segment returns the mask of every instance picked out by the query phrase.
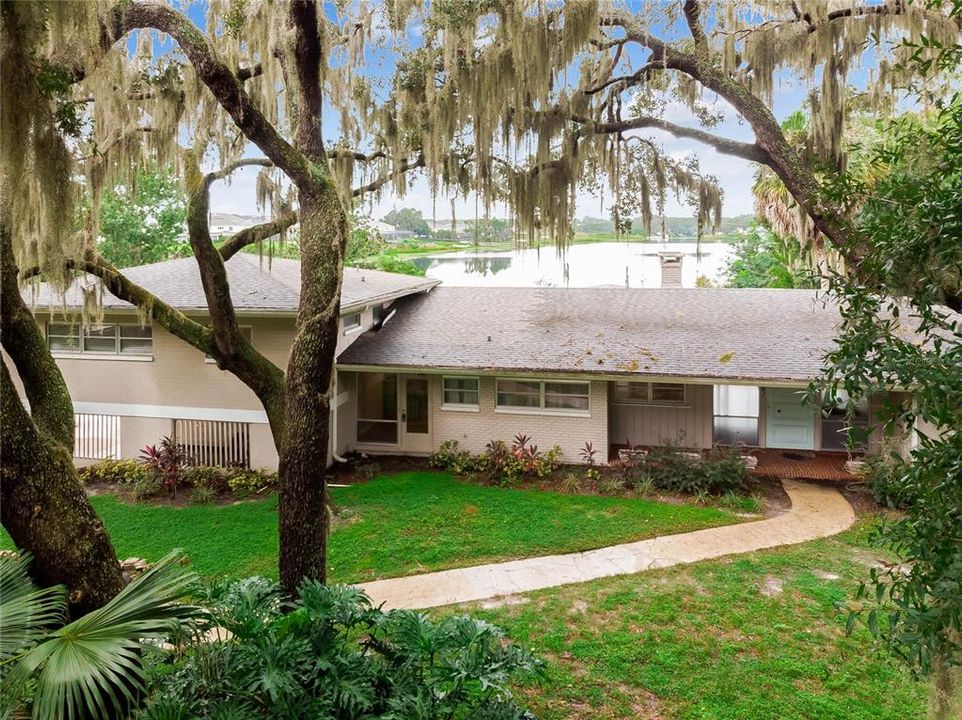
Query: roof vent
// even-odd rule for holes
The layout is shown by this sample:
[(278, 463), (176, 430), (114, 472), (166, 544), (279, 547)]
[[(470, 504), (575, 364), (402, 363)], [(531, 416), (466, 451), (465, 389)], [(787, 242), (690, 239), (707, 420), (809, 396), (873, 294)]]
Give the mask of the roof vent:
[(660, 259), (661, 271), (661, 288), (678, 288), (682, 287), (682, 271), (683, 253), (672, 251), (665, 251), (657, 253)]

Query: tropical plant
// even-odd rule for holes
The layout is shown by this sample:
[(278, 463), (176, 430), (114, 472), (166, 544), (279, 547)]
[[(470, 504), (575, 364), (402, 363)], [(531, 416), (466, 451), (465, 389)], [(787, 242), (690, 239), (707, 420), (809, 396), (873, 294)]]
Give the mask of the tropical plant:
[(184, 467), (189, 460), (186, 448), (182, 445), (178, 444), (169, 436), (164, 436), (159, 445), (148, 445), (141, 451), (140, 462), (145, 466), (152, 469), (158, 474), (163, 485), (168, 491), (172, 497), (176, 497), (177, 485)]
[(195, 576), (181, 568), (181, 556), (174, 551), (134, 580), (107, 604), (66, 625), (55, 627), (64, 620), (67, 604), (63, 587), (37, 589), (26, 572), (31, 560), (30, 555), (0, 556), (0, 683), (2, 687), (0, 716), (21, 715), (28, 702), (33, 719), (126, 717), (142, 700), (145, 675), (144, 659), (151, 641), (160, 641), (189, 630), (202, 613), (196, 607), (180, 602), (195, 586)]
[(312, 717), (336, 720), (362, 718), (445, 720), (449, 718), (530, 718), (514, 700), (511, 687), (515, 682), (542, 678), (542, 664), (525, 650), (506, 640), (499, 628), (471, 618), (450, 616), (434, 622), (426, 614), (404, 610), (385, 611), (373, 607), (362, 591), (348, 586), (325, 586), (312, 580), (303, 584), (296, 602), (285, 604), (277, 585), (262, 578), (250, 578), (214, 587), (205, 601), (215, 624), (227, 631), (225, 640), (187, 645), (172, 672), (166, 669), (154, 676), (153, 693), (144, 718), (217, 718), (230, 717), (290, 719)]
[(781, 288), (807, 288), (816, 287), (802, 257), (801, 246), (795, 238), (784, 238), (755, 223), (747, 235), (742, 236), (735, 244), (726, 272), (728, 286), (738, 288), (756, 288), (760, 287)]

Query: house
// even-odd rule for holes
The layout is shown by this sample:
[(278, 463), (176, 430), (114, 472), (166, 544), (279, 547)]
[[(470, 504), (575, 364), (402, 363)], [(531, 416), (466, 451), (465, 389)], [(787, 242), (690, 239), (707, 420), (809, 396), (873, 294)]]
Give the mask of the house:
[[(350, 268), (345, 269), (331, 438), (334, 456), (352, 452), (425, 455), (452, 438), (476, 453), (489, 441), (525, 433), (543, 448), (559, 444), (567, 461), (576, 462), (585, 443), (612, 451), (625, 444), (651, 446), (672, 443), (697, 450), (720, 444), (802, 451), (843, 450), (850, 426), (842, 407), (817, 411), (801, 401), (808, 383), (820, 374), (823, 353), (831, 347), (840, 315), (813, 290), (492, 288), (444, 287), (432, 279)], [(143, 325), (133, 307), (105, 293), (102, 323), (84, 330), (77, 314), (83, 295), (75, 285), (62, 300), (41, 285), (36, 295), (26, 290), (73, 396), (77, 417), (77, 461), (136, 456), (140, 448), (170, 433), (189, 447), (198, 462), (273, 467), (277, 461), (265, 414), (250, 389), (194, 349), (157, 326)], [(291, 345), (300, 281), (300, 263), (239, 253), (226, 263), (239, 321), (255, 347), (283, 368)], [(195, 261), (189, 257), (125, 270), (129, 277), (187, 314), (205, 321), (206, 305)], [(873, 396), (872, 404), (910, 401), (907, 393), (887, 392)], [(856, 408), (854, 427), (868, 427), (873, 407)], [(881, 441), (880, 429), (865, 440), (871, 448)]]
[(371, 219), (366, 222), (371, 229), (375, 230), (387, 243), (396, 244), (404, 240), (414, 239), (416, 236), (414, 232), (407, 230), (401, 230), (392, 225), (381, 221)]

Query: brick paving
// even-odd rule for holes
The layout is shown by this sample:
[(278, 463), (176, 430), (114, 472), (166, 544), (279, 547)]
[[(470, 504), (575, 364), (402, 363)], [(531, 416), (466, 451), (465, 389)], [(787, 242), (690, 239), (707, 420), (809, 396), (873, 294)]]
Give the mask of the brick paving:
[(758, 464), (752, 473), (759, 476), (811, 480), (838, 481), (856, 481), (859, 477), (845, 470), (844, 465), (850, 458), (848, 454), (843, 452), (816, 452), (763, 449), (752, 451), (750, 454), (758, 458)]

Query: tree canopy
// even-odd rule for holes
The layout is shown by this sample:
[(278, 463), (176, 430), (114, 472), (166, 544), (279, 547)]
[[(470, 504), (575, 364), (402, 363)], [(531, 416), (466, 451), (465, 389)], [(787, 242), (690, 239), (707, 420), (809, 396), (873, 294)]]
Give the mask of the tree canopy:
[(176, 179), (162, 171), (139, 172), (134, 187), (118, 186), (104, 194), (100, 216), (100, 236), (96, 246), (105, 259), (120, 268), (156, 262), (172, 258), (190, 255), (190, 247), (185, 237), (186, 204)]

